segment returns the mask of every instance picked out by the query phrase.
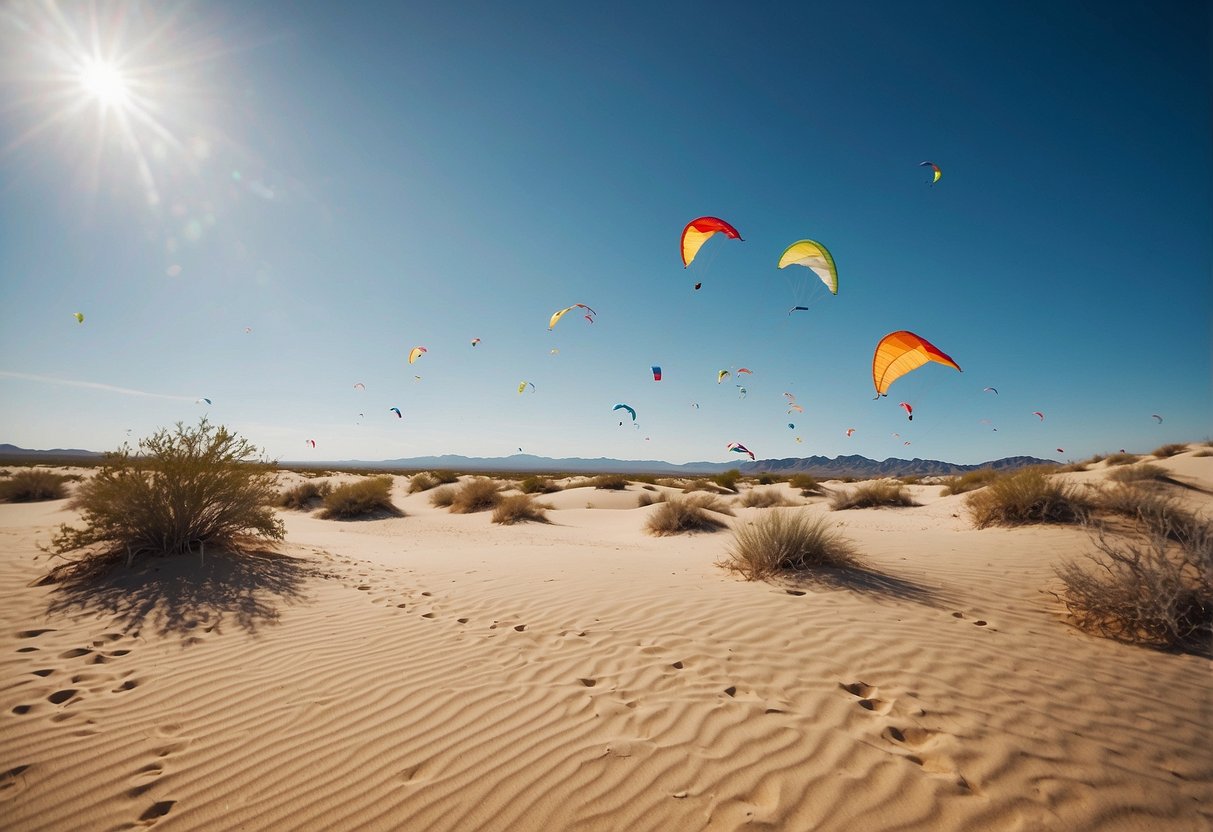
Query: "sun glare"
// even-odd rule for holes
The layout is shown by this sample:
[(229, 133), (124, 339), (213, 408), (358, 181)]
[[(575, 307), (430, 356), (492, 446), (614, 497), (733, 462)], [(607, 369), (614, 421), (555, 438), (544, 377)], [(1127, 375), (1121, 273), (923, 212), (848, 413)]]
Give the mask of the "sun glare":
[(104, 106), (119, 107), (127, 101), (129, 92), (127, 82), (119, 71), (113, 64), (100, 60), (90, 59), (81, 66), (79, 79), (85, 91)]

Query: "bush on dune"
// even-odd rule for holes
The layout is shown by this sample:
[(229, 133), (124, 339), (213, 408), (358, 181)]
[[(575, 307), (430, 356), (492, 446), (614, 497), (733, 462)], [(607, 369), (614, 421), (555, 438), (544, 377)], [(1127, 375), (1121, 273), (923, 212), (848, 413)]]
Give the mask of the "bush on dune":
[(999, 479), (968, 497), (966, 504), (976, 526), (981, 529), (990, 526), (1010, 526), (1040, 523), (1073, 523), (1081, 521), (1091, 506), (1090, 501), (1084, 498), (1073, 488), (1059, 481), (1053, 480), (1039, 468), (1026, 468)]
[(844, 568), (858, 565), (858, 555), (852, 543), (846, 539), (821, 516), (814, 517), (802, 511), (776, 510), (734, 530), (732, 543), (719, 565), (739, 573), (747, 580), (762, 580), (786, 571), (802, 571), (817, 568)]
[(491, 519), (493, 523), (506, 525), (510, 525), (520, 522), (538, 522), (547, 523), (546, 511), (549, 507), (536, 502), (532, 496), (528, 494), (504, 496), (495, 507)]
[(518, 486), (519, 490), (524, 494), (547, 493), (557, 492), (562, 490), (560, 485), (547, 478), (536, 476), (528, 476), (521, 480)]
[(1118, 483), (1140, 483), (1155, 482), (1162, 483), (1173, 482), (1167, 470), (1160, 466), (1149, 463), (1142, 463), (1118, 468), (1109, 472), (1107, 476), (1108, 480)]
[(742, 506), (748, 508), (760, 508), (784, 507), (793, 505), (783, 494), (775, 490), (759, 490), (751, 489), (742, 496), (740, 501)]
[(856, 488), (849, 490), (840, 490), (833, 493), (830, 500), (830, 507), (834, 510), (842, 510), (877, 507), (900, 507), (917, 505), (901, 483), (896, 481), (876, 480), (859, 484)]
[(1123, 452), (1118, 452), (1108, 455), (1104, 460), (1108, 467), (1118, 466), (1135, 463), (1139, 460), (1139, 456), (1135, 454)]
[(454, 492), (452, 501), (449, 506), (449, 510), (453, 513), (472, 513), (489, 510), (495, 507), (501, 499), (499, 482), (486, 478), (476, 478), (466, 482)]
[(713, 532), (725, 526), (724, 522), (713, 516), (710, 511), (688, 499), (671, 499), (662, 503), (650, 516), (646, 524), (646, 530), (657, 537), (698, 531)]
[(638, 496), (637, 503), (638, 507), (644, 507), (652, 504), (666, 501), (668, 496), (663, 492), (651, 493), (643, 490)]
[(604, 474), (591, 479), (587, 484), (592, 486), (596, 489), (603, 490), (626, 490), (628, 483), (627, 478), (622, 475), (616, 474)]
[(969, 492), (985, 486), (997, 479), (1000, 475), (997, 471), (987, 468), (983, 468), (947, 478), (944, 483), (944, 487), (940, 496), (956, 495)]
[(68, 476), (39, 469), (33, 469), (18, 472), (9, 479), (0, 480), (0, 501), (15, 502), (30, 502), (62, 499), (67, 496), (64, 483), (73, 478)]
[(332, 489), (324, 499), (324, 509), (320, 515), (321, 519), (349, 519), (388, 516), (402, 516), (403, 512), (391, 502), (390, 494), (393, 483), (392, 476), (382, 475), (342, 484)]
[(421, 472), (414, 475), (410, 478), (408, 493), (412, 494), (429, 490), (439, 485), (451, 484), (457, 482), (458, 476), (454, 472), (446, 471), (435, 471), (433, 472)]
[(737, 469), (730, 469), (710, 477), (712, 482), (726, 491), (736, 493), (738, 483), (742, 478), (741, 472)]
[(791, 487), (800, 490), (802, 496), (806, 497), (823, 493), (824, 489), (815, 477), (808, 474), (801, 473), (792, 475), (789, 479), (788, 482)]
[(440, 508), (450, 508), (454, 502), (458, 490), (455, 486), (449, 485), (436, 489), (431, 493), (429, 498), (431, 505)]
[(279, 496), (278, 507), (297, 510), (310, 510), (322, 503), (332, 490), (332, 485), (328, 480), (319, 482), (307, 481), (285, 491)]
[(280, 541), (285, 529), (270, 507), (277, 501), (274, 472), (253, 445), (221, 426), (215, 428), (204, 417), (196, 429), (177, 424), (174, 430), (163, 429), (139, 442), (139, 455), (128, 447), (106, 454), (99, 473), (79, 487), (72, 506), (80, 510), (85, 526), (82, 530), (62, 525), (52, 540), (50, 549), (59, 554), (88, 549), (86, 559), (124, 557), (129, 564), (136, 557), (183, 554), (206, 545), (237, 552), (258, 544)]
[(1180, 443), (1172, 443), (1163, 445), (1153, 451), (1151, 454), (1157, 458), (1168, 458), (1177, 454), (1187, 451), (1187, 445)]

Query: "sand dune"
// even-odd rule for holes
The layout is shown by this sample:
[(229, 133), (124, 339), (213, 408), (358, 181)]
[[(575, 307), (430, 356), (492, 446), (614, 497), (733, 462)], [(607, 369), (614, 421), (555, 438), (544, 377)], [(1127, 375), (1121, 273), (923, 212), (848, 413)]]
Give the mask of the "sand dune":
[[(1066, 526), (975, 530), (964, 513), (964, 496), (940, 497), (938, 485), (912, 486), (919, 508), (830, 512), (823, 497), (786, 496), (835, 521), (869, 559), (873, 572), (830, 583), (747, 583), (717, 567), (730, 533), (653, 538), (642, 530), (655, 506), (637, 507), (640, 484), (620, 493), (580, 486), (545, 496), (551, 524), (492, 525), (487, 514), (451, 515), (397, 476), (394, 497), (405, 517), (340, 523), (287, 511), (287, 558), (176, 560), (94, 597), (33, 584), (50, 566), (37, 546), (73, 514), (62, 501), (0, 507), (0, 826), (20, 830), (119, 829), (158, 825), (182, 829), (662, 830), (1036, 830), (1205, 830), (1213, 827), (1213, 663), (1198, 656), (1169, 654), (1094, 638), (1066, 625), (1051, 594), (1053, 564), (1091, 548), (1086, 533)], [(1213, 459), (1186, 454), (1154, 462), (1198, 488), (1213, 489)], [(732, 526), (770, 510), (737, 507)], [(1095, 482), (1108, 475), (1099, 466), (1074, 477)], [(1208, 510), (1213, 498), (1191, 490)]]

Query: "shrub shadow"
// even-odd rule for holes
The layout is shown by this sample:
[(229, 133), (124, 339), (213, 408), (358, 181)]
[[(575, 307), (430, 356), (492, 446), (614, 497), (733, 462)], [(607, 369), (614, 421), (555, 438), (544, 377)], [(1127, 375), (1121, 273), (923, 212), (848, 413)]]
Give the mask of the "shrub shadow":
[(859, 594), (888, 600), (907, 601), (933, 607), (941, 607), (950, 602), (946, 595), (937, 588), (908, 579), (890, 575), (862, 565), (858, 564), (844, 567), (824, 567), (783, 574), (779, 581), (780, 585), (788, 589), (811, 587), (830, 590), (848, 590)]
[(48, 604), (48, 614), (94, 613), (112, 615), (115, 625), (128, 632), (150, 628), (159, 636), (209, 633), (230, 624), (250, 633), (278, 620), (281, 606), (304, 602), (309, 597), (304, 589), (309, 579), (328, 577), (314, 562), (267, 551), (241, 553), (215, 552), (204, 557), (171, 556), (146, 560), (128, 568), (120, 557), (100, 556), (61, 567), (39, 583), (54, 585)]

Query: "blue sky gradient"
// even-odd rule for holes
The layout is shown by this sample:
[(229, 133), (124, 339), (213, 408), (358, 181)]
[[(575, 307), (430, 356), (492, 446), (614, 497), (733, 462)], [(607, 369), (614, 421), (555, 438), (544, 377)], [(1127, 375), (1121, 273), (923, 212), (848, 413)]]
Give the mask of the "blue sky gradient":
[[(1118, 4), (1030, 2), (995, 8), (960, 3), (778, 4), (656, 4), (214, 4), (63, 4), (53, 26), (42, 4), (9, 6), (0, 22), (0, 328), (0, 440), (27, 447), (108, 449), (160, 427), (209, 415), (283, 460), (379, 459), (440, 453), (727, 461), (732, 440), (767, 458), (853, 453), (977, 462), (1018, 453), (1059, 459), (1208, 438), (1213, 410), (1210, 6), (1198, 2), (1165, 4), (1144, 15)], [(114, 119), (61, 78), (74, 31), (85, 44), (94, 32), (152, 115), (121, 139)], [(954, 357), (963, 374), (932, 364), (894, 383), (888, 398), (873, 402), (870, 359), (880, 336), (911, 329)], [(838, 265), (840, 294), (830, 298), (807, 270), (774, 268), (784, 247), (806, 236), (828, 245)], [(721, 216), (739, 229), (745, 242), (713, 238), (685, 271), (677, 253), (682, 226), (699, 215)], [(549, 333), (551, 312), (579, 301), (597, 310), (593, 325), (570, 313)], [(750, 367), (745, 398), (717, 370)], [(615, 402), (636, 408), (639, 428), (618, 425)], [(782, 392), (793, 391), (806, 413), (787, 415)], [(931, 188), (924, 158), (941, 165), (943, 179)], [(410, 368), (406, 352), (419, 343), (430, 351)], [(896, 404), (913, 402), (913, 423)], [(809, 312), (786, 311), (808, 297)]]

